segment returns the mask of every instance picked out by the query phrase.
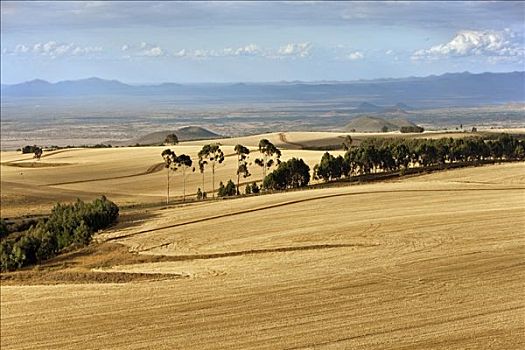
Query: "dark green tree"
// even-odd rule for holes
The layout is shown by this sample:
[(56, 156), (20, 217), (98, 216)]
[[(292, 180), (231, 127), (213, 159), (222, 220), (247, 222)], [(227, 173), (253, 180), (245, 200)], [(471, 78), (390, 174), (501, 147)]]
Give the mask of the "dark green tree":
[(179, 142), (177, 135), (172, 133), (167, 135), (164, 141), (164, 145), (169, 145), (173, 146), (178, 144)]
[(43, 153), (43, 149), (39, 147), (36, 147), (34, 151), (34, 155), (33, 158), (37, 158), (35, 159), (40, 160)]
[[(215, 171), (216, 164), (221, 164), (225, 159), (223, 151), (221, 149), (219, 144), (208, 144), (204, 145), (198, 155), (200, 161), (204, 161), (205, 160), (211, 164), (212, 168), (212, 196), (215, 197), (215, 189), (214, 185)], [(204, 170), (202, 170), (202, 171), (204, 175)]]
[(185, 154), (183, 154), (176, 157), (174, 163), (176, 169), (182, 169), (183, 177), (183, 201), (185, 201), (186, 185), (186, 173), (187, 169), (191, 169), (194, 171), (195, 169), (191, 167), (193, 163), (191, 157)]
[(251, 175), (248, 168), (248, 163), (247, 159), (250, 152), (248, 148), (242, 145), (237, 144), (234, 149), (234, 150), (237, 155), (237, 194), (240, 194), (240, 177), (242, 173), (243, 178), (247, 178)]
[(265, 177), (263, 184), (264, 188), (275, 190), (281, 190), (289, 188), (296, 188), (308, 185), (310, 178), (310, 167), (301, 159), (293, 158), (285, 162), (280, 163), (278, 167), (271, 173)]
[(346, 135), (342, 144), (344, 151), (348, 151), (351, 147), (353, 142), (351, 135)]
[(170, 171), (174, 165), (175, 161), (177, 157), (175, 153), (170, 149), (165, 149), (161, 154), (164, 160), (164, 165), (167, 170), (167, 195), (166, 204), (169, 205), (170, 195)]
[(237, 192), (237, 191), (235, 183), (230, 179), (225, 186), (221, 181), (220, 183), (218, 191), (218, 197), (235, 196)]
[(261, 139), (258, 146), (260, 152), (263, 157), (255, 159), (255, 163), (263, 169), (263, 180), (266, 176), (267, 170), (274, 165), (279, 165), (280, 163), (281, 151), (273, 144), (269, 140), (265, 139)]

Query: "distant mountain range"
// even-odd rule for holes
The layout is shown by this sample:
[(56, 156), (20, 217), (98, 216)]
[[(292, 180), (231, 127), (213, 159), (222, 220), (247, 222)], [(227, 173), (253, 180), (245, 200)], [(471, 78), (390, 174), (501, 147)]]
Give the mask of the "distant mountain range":
[[(196, 101), (254, 102), (277, 101), (330, 101), (337, 100), (370, 101), (384, 105), (392, 105), (402, 101), (416, 107), (435, 105), (469, 105), (514, 102), (525, 102), (525, 72), (493, 73), (470, 74), (466, 73), (449, 73), (437, 76), (352, 81), (348, 82), (314, 82), (234, 83), (185, 84), (167, 83), (152, 85), (130, 85), (114, 80), (107, 80), (96, 78), (52, 83), (42, 80), (34, 80), (18, 84), (1, 86), (1, 97), (62, 97), (103, 96), (111, 95), (128, 97), (140, 97), (165, 96), (179, 100)], [(376, 112), (384, 111), (385, 107), (381, 107), (370, 104), (362, 104), (358, 109), (368, 112), (377, 107)], [(403, 103), (388, 107), (393, 110), (405, 111), (411, 108)]]

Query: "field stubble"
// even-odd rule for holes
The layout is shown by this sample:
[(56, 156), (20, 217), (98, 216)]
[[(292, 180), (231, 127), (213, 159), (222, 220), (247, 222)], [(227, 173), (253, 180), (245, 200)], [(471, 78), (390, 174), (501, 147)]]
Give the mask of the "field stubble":
[[(137, 277), (104, 281), (121, 283), (86, 283), (81, 280), (48, 285), (14, 280), (2, 286), (2, 348), (18, 349), (71, 348), (255, 348), (448, 349), (452, 348), (501, 349), (519, 348), (525, 346), (525, 306), (523, 301), (525, 202), (524, 163), (518, 163), (448, 171), (393, 182), (285, 193), (225, 201), (194, 204), (168, 209), (150, 210), (148, 218), (135, 217), (98, 236), (90, 254), (61, 262), (78, 270)], [(115, 253), (115, 243), (134, 253)], [(104, 258), (103, 249), (114, 256)]]

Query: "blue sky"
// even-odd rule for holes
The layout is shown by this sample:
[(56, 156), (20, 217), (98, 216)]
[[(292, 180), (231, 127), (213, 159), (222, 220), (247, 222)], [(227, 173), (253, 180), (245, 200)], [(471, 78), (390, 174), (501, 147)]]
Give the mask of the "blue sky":
[(423, 76), (448, 72), (495, 72), (525, 70), (525, 2), (439, 2), (435, 1), (363, 2), (107, 2), (15, 2), (1, 1), (1, 83), (14, 83), (38, 78), (53, 81), (84, 78), (95, 76), (132, 83), (183, 82), (288, 81), (350, 80), (389, 77)]

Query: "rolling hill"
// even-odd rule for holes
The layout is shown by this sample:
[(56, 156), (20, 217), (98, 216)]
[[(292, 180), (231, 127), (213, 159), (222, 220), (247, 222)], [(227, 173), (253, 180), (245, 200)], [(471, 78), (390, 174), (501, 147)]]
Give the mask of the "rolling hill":
[(186, 141), (208, 139), (215, 139), (223, 137), (202, 127), (194, 126), (188, 126), (173, 130), (168, 130), (153, 132), (137, 138), (126, 141), (109, 141), (108, 144), (115, 145), (137, 145), (135, 144), (144, 145), (159, 145), (163, 143), (167, 135), (171, 134), (175, 134), (180, 141)]
[[(90, 246), (58, 257), (36, 268), (2, 274), (1, 302), (2, 334), (0, 345), (2, 349), (165, 348), (230, 349), (516, 349), (523, 348), (523, 248), (525, 164), (521, 162), (446, 171), (391, 182), (290, 192), (226, 200), (209, 201), (179, 206), (125, 210), (114, 227), (98, 234)], [(130, 148), (131, 160), (127, 166), (135, 165), (137, 149)], [(165, 175), (143, 183), (164, 184)], [(133, 191), (137, 193), (143, 189), (135, 184)], [(89, 150), (102, 153), (116, 150)]]
[(390, 119), (385, 119), (380, 117), (372, 116), (361, 116), (351, 120), (345, 127), (345, 130), (351, 131), (353, 130), (357, 132), (380, 132), (386, 127), (388, 131), (395, 131), (399, 129), (404, 126), (415, 126), (417, 125), (404, 118), (397, 117)]

